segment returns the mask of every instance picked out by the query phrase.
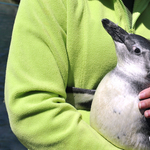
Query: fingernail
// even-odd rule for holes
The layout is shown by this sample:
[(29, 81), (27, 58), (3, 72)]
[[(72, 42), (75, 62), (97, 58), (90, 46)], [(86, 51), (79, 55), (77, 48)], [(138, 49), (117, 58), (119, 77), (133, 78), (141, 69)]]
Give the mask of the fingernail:
[(146, 110), (144, 114), (147, 119), (149, 116), (149, 114)]
[(141, 101), (140, 103), (139, 101), (139, 108), (141, 109), (145, 108), (145, 103)]
[(145, 93), (143, 92), (142, 91), (139, 95), (139, 99), (144, 99), (145, 97)]

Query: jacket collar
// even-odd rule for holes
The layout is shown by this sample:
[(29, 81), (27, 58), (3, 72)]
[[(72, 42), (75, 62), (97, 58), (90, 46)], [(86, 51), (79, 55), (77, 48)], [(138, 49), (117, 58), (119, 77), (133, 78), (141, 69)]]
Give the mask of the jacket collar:
[(128, 9), (127, 9), (122, 1), (123, 0), (113, 0), (114, 2), (114, 7), (116, 14), (117, 18), (116, 22), (123, 28), (128, 32), (134, 33), (134, 27), (136, 23), (137, 20), (142, 13), (147, 7), (150, 1), (150, 0), (135, 0), (133, 8), (133, 13), (131, 14)]

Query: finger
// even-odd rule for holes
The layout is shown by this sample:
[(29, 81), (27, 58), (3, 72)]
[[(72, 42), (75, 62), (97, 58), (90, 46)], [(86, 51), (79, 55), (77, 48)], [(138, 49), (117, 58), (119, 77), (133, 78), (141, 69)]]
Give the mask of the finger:
[(150, 110), (146, 110), (144, 113), (144, 115), (146, 118), (150, 118)]
[(139, 99), (145, 99), (150, 97), (150, 88), (148, 88), (144, 90), (139, 93)]
[(150, 99), (145, 99), (147, 100), (143, 100), (138, 103), (138, 105), (139, 109), (146, 109), (150, 108)]

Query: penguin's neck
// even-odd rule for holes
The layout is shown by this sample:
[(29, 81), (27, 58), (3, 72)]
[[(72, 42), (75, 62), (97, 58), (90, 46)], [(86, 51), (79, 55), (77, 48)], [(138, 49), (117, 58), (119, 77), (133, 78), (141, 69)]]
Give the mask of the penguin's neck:
[(149, 81), (146, 77), (146, 73), (144, 77), (144, 74), (141, 76), (137, 74), (136, 75), (132, 69), (133, 72), (128, 71), (130, 72), (124, 70), (118, 66), (115, 66), (117, 67), (113, 70), (113, 74), (114, 72), (116, 76), (117, 75), (121, 80), (125, 81), (125, 82), (130, 84), (132, 88), (134, 88), (136, 93), (138, 93), (145, 89), (146, 88), (150, 87), (150, 79)]

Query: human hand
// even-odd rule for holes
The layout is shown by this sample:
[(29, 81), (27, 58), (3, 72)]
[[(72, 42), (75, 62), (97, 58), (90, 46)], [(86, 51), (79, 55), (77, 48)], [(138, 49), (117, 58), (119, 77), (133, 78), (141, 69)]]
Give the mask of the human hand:
[(144, 112), (144, 116), (147, 118), (150, 118), (150, 88), (148, 88), (144, 90), (139, 93), (139, 99), (143, 101), (140, 101), (138, 104), (139, 109), (149, 109)]

